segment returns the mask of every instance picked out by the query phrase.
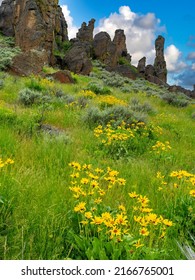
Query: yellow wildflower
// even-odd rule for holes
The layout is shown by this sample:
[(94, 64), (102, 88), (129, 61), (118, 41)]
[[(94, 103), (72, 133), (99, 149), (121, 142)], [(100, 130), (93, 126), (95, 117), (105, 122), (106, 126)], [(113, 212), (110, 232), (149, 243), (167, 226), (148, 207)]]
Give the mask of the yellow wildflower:
[(193, 197), (195, 197), (195, 190), (190, 190), (189, 194)]
[(85, 211), (86, 209), (85, 205), (87, 204), (84, 202), (80, 202), (79, 204), (74, 207), (74, 211), (77, 212), (81, 212), (81, 213)]
[(144, 228), (140, 229), (139, 233), (144, 236), (148, 236), (149, 234), (149, 230), (148, 232), (147, 228), (143, 227)]
[(141, 244), (140, 238), (133, 246), (135, 246), (137, 250), (140, 246), (141, 247), (145, 245), (143, 244)]

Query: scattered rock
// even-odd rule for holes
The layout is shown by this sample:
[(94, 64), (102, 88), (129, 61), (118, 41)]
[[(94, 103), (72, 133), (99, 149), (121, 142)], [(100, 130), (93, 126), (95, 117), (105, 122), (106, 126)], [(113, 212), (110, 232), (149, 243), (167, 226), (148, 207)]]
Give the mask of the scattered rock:
[(70, 83), (74, 83), (74, 80), (71, 75), (70, 71), (65, 70), (61, 71), (63, 70), (59, 71), (58, 71), (52, 74), (46, 76), (53, 77), (54, 79), (55, 80), (56, 80), (60, 82), (61, 83), (66, 83), (64, 84)]

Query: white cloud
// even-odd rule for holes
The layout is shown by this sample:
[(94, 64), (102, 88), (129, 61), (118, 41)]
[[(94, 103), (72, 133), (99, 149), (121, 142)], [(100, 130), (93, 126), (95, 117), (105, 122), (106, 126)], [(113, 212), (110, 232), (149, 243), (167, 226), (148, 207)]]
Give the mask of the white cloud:
[(173, 45), (168, 46), (165, 51), (165, 58), (167, 66), (167, 70), (170, 72), (175, 73), (179, 72), (187, 67), (187, 64), (183, 61), (182, 60), (182, 54), (176, 46), (172, 44)]
[(154, 41), (156, 37), (156, 32), (160, 30), (165, 31), (165, 27), (160, 27), (160, 20), (156, 17), (154, 13), (150, 13), (143, 15), (132, 12), (129, 6), (123, 6), (119, 8), (119, 12), (110, 14), (109, 18), (104, 18), (100, 20), (97, 28), (95, 28), (95, 33), (102, 31), (107, 31), (110, 35), (112, 39), (116, 29), (124, 29), (125, 34), (126, 36), (126, 40), (128, 52), (132, 55), (132, 64), (137, 65), (139, 58), (140, 60), (143, 56), (147, 56), (147, 64), (153, 64), (154, 59), (155, 55), (154, 45)]
[(61, 7), (66, 21), (68, 25), (68, 35), (69, 39), (77, 37), (76, 36), (77, 31), (78, 33), (78, 27), (74, 25), (73, 19), (71, 15), (70, 14), (70, 10), (69, 10), (67, 5), (62, 5)]
[(193, 63), (191, 67), (191, 70), (195, 71), (195, 63)]

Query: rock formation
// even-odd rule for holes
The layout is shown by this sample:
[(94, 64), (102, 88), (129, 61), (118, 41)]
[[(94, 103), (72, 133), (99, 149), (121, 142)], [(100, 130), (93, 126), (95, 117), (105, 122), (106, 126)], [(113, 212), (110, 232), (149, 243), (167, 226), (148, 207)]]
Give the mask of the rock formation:
[[(36, 57), (40, 51), (40, 56), (44, 59), (43, 63), (53, 63), (54, 61), (53, 53), (56, 46), (57, 48), (57, 42), (68, 40), (67, 31), (67, 25), (65, 20), (60, 6), (58, 6), (58, 0), (4, 0), (0, 8), (0, 29), (2, 33), (8, 36), (15, 36), (16, 45), (20, 47), (24, 54), (25, 59), (28, 53), (32, 58), (32, 53), (36, 52)], [(21, 59), (20, 63), (21, 67), (20, 69), (22, 70), (22, 62), (23, 59), (21, 54), (18, 59)]]
[(7, 36), (13, 36), (15, 35), (13, 22), (14, 20), (14, 19), (15, 1), (11, 0), (4, 0), (1, 5), (0, 8), (0, 29), (3, 34)]
[(93, 40), (93, 35), (95, 19), (91, 19), (88, 24), (87, 26), (86, 22), (83, 22), (81, 27), (76, 35), (76, 36), (79, 41), (88, 42), (92, 42)]
[(146, 57), (141, 58), (138, 62), (138, 64), (137, 68), (139, 73), (144, 74), (146, 69)]
[(158, 37), (155, 42), (156, 57), (154, 62), (155, 76), (161, 80), (166, 83), (167, 81), (167, 75), (166, 62), (164, 56), (164, 44), (165, 40), (162, 36), (158, 36)]

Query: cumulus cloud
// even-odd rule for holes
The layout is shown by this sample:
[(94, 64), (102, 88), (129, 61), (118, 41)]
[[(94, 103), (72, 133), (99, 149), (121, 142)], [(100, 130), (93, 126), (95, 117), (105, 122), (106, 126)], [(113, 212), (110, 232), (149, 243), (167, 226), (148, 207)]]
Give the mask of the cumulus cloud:
[(131, 10), (129, 6), (123, 6), (119, 8), (119, 12), (110, 14), (109, 18), (104, 18), (99, 21), (99, 25), (95, 29), (95, 34), (101, 31), (105, 31), (109, 33), (112, 39), (116, 29), (124, 29), (125, 34), (126, 36), (126, 40), (128, 52), (132, 55), (132, 64), (137, 65), (138, 60), (145, 56), (147, 57), (147, 63), (153, 63), (154, 58), (155, 54), (154, 45), (154, 41), (156, 37), (156, 31), (165, 31), (165, 27), (160, 26), (160, 20), (156, 17), (154, 13), (148, 13), (144, 15), (135, 13)]
[(62, 5), (61, 7), (65, 18), (68, 25), (68, 33), (69, 39), (76, 37), (76, 33), (78, 32), (78, 27), (74, 25), (74, 22), (67, 5)]
[(167, 65), (167, 70), (170, 72), (175, 73), (179, 72), (187, 67), (187, 65), (182, 59), (182, 54), (176, 46), (172, 44), (173, 45), (168, 46), (165, 51), (165, 58)]

